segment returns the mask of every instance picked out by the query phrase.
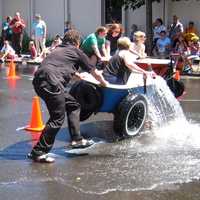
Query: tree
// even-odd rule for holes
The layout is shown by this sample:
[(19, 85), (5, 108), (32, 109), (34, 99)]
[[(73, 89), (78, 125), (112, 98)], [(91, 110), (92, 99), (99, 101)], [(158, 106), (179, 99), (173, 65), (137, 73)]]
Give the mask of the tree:
[[(111, 0), (113, 6), (116, 7), (120, 7), (124, 6), (125, 10), (126, 9), (130, 8), (134, 10), (142, 6), (143, 5), (145, 5), (145, 0)], [(152, 2), (155, 1), (160, 2), (160, 0), (152, 0)]]

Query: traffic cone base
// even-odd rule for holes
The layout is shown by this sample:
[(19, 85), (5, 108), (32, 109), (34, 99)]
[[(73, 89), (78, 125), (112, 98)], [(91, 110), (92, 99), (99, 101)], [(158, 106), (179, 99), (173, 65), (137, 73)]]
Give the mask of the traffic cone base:
[(12, 60), (9, 64), (9, 69), (7, 77), (7, 79), (20, 79), (20, 77), (16, 75), (16, 66), (14, 62)]
[(44, 125), (42, 119), (42, 115), (40, 105), (39, 97), (38, 96), (34, 96), (36, 97), (33, 97), (32, 106), (32, 113), (30, 123), (29, 125), (25, 127), (25, 130), (32, 131), (37, 131), (35, 132), (39, 131), (38, 132), (43, 130), (45, 126)]
[(40, 132), (44, 129), (45, 125), (40, 126), (42, 127), (36, 127), (36, 128), (29, 126), (25, 127), (25, 130), (30, 131)]

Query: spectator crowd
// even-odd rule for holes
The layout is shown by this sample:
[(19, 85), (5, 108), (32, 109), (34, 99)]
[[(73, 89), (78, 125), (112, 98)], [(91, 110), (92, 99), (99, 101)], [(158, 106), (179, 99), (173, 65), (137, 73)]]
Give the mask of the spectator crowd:
[[(175, 14), (172, 18), (172, 22), (169, 27), (165, 26), (161, 18), (157, 18), (153, 24), (153, 40), (151, 56), (161, 59), (169, 58), (172, 54), (176, 55), (180, 65), (180, 70), (184, 70), (185, 67), (191, 67), (193, 59), (199, 58), (200, 53), (200, 49), (198, 31), (193, 21), (189, 21), (188, 26), (184, 27), (179, 18)], [(97, 27), (97, 29), (82, 40), (81, 48), (90, 59), (90, 63), (97, 65), (100, 63), (104, 63), (110, 59), (117, 51), (117, 42), (120, 37), (124, 36), (124, 29), (121, 24), (113, 22), (112, 24), (108, 24), (104, 26)], [(8, 59), (14, 59), (17, 57), (21, 57), (23, 36), (26, 24), (18, 11), (13, 17), (9, 16), (6, 17), (2, 25), (2, 30), (1, 61)], [(31, 38), (28, 49), (31, 59), (37, 59), (41, 61), (59, 45), (62, 43), (62, 38), (60, 35), (56, 35), (49, 47), (46, 47), (47, 30), (47, 26), (40, 14), (36, 14), (32, 23)], [(138, 58), (145, 58), (147, 55), (145, 51), (145, 46), (146, 36), (145, 32), (139, 30), (137, 25), (133, 24), (131, 27), (131, 32), (129, 37), (131, 41), (130, 50), (132, 53), (138, 56)], [(65, 21), (64, 34), (70, 30), (75, 29), (70, 21)]]

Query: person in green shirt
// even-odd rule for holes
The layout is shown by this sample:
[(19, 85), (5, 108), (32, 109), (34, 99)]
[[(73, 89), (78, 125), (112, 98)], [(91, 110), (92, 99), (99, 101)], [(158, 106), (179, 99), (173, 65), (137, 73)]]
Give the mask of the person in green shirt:
[(108, 57), (107, 52), (105, 46), (106, 39), (105, 38), (107, 34), (107, 28), (103, 26), (101, 26), (96, 29), (95, 33), (93, 33), (87, 36), (85, 40), (83, 42), (81, 46), (81, 48), (85, 54), (87, 54), (90, 59), (91, 63), (94, 65), (96, 65), (98, 61), (108, 61)]

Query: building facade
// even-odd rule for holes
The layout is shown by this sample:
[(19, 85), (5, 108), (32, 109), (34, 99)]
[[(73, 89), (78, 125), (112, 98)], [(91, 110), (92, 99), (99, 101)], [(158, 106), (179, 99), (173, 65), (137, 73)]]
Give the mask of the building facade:
[[(48, 36), (52, 37), (57, 34), (63, 35), (64, 29), (64, 22), (68, 20), (71, 21), (75, 28), (79, 30), (82, 34), (84, 36), (94, 31), (96, 27), (105, 24), (106, 0), (0, 0), (0, 22), (2, 22), (7, 15), (13, 16), (16, 11), (20, 12), (27, 25), (26, 31), (29, 35), (31, 33), (32, 23), (34, 15), (37, 13), (41, 14), (42, 18), (46, 22), (48, 30)], [(184, 0), (180, 1), (166, 0), (160, 0), (160, 3), (153, 3), (153, 20), (160, 16), (164, 21), (165, 25), (167, 26), (171, 23), (172, 17), (175, 13), (180, 19), (185, 26), (190, 20), (194, 21), (197, 28), (200, 32), (200, 16), (198, 12), (200, 9), (200, 1), (196, 0)], [(146, 21), (145, 10), (145, 6), (142, 7), (133, 11), (129, 10), (124, 11), (122, 8), (122, 24), (126, 29), (128, 35), (132, 24), (136, 24), (139, 29), (145, 31)], [(0, 29), (2, 24), (0, 23)]]

